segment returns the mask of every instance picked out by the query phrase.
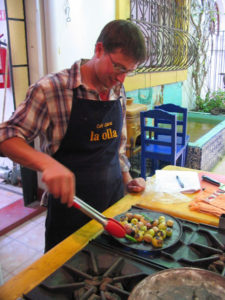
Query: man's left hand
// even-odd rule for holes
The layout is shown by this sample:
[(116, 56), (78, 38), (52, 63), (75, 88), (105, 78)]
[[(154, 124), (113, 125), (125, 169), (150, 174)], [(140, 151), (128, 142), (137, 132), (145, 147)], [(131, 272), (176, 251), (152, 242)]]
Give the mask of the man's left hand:
[(140, 177), (138, 178), (132, 179), (132, 180), (128, 182), (127, 187), (127, 191), (130, 192), (141, 192), (145, 190), (146, 183), (144, 179)]

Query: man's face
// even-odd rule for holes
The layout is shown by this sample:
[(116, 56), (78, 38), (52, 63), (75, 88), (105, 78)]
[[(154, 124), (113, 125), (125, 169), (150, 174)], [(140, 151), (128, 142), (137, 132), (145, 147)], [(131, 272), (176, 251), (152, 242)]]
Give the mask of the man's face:
[(96, 60), (95, 65), (95, 73), (98, 80), (105, 88), (109, 89), (118, 84), (124, 82), (127, 73), (131, 72), (137, 68), (138, 64), (137, 62), (123, 54), (119, 48), (114, 51), (115, 52), (107, 53), (105, 52), (102, 43), (98, 43), (96, 46), (95, 56)]

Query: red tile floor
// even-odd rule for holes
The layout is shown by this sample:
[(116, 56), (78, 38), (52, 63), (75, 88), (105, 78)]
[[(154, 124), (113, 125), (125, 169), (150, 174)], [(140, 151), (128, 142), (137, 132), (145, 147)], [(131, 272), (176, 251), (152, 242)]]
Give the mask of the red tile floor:
[(23, 197), (22, 188), (12, 186), (8, 184), (4, 184), (4, 182), (0, 182), (0, 236), (4, 234), (26, 221), (37, 215), (44, 210), (40, 205), (39, 202), (33, 204), (32, 207), (25, 207), (24, 204)]
[(5, 283), (9, 279), (43, 255), (44, 249), (44, 225), (46, 212), (45, 209), (40, 207), (38, 202), (33, 208), (24, 207), (22, 189), (6, 185), (0, 184), (0, 285)]
[(4, 235), (0, 237), (0, 268), (1, 266), (0, 275), (0, 284), (4, 284), (8, 280), (20, 272), (25, 268), (42, 256), (44, 252), (44, 244), (45, 216), (46, 212), (42, 212), (42, 213), (12, 230)]

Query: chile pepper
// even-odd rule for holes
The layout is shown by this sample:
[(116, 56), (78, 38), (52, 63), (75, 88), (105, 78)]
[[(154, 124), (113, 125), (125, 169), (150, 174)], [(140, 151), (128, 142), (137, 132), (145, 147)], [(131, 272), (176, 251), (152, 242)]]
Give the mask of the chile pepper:
[(140, 214), (145, 218), (146, 221), (152, 222), (154, 220), (144, 214)]
[(137, 242), (137, 240), (131, 236), (127, 234), (126, 233), (125, 238), (126, 238), (131, 241), (133, 242)]

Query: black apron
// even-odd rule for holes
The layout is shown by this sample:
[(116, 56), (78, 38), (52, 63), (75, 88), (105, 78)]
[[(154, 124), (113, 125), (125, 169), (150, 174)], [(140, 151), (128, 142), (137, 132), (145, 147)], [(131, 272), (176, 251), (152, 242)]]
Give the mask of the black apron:
[[(124, 189), (119, 161), (119, 157), (118, 152), (121, 138), (122, 122), (122, 110), (120, 100), (110, 101), (96, 101), (84, 99), (78, 99), (76, 89), (73, 91), (73, 101), (70, 119), (67, 131), (61, 143), (59, 148), (53, 157), (58, 161), (71, 170), (76, 175), (76, 195), (93, 207), (101, 212), (103, 211), (123, 197), (124, 193)], [(48, 209), (46, 221), (45, 246), (45, 251), (47, 251), (78, 229), (88, 222), (91, 219), (75, 208), (68, 208), (66, 204), (61, 204), (60, 199), (56, 199), (51, 195), (49, 195), (48, 202)]]

